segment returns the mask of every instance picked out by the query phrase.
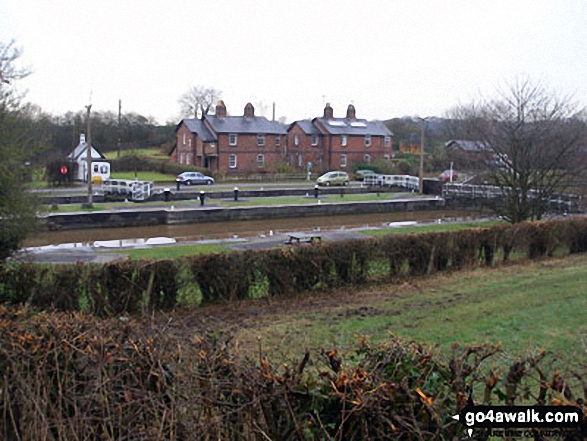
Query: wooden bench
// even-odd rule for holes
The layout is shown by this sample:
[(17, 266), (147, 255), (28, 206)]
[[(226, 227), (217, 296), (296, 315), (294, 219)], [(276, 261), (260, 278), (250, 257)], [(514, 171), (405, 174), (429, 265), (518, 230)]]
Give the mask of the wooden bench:
[(322, 238), (319, 234), (313, 233), (308, 234), (306, 233), (288, 233), (289, 239), (285, 243), (289, 245), (304, 243), (310, 243), (321, 242)]

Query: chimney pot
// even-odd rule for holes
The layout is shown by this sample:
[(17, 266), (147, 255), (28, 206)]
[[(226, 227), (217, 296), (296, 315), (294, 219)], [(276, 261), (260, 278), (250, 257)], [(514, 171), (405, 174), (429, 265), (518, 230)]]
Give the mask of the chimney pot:
[(225, 118), (226, 116), (226, 107), (223, 101), (224, 100), (219, 100), (216, 106), (216, 112), (215, 114), (217, 118)]
[(355, 108), (353, 104), (350, 104), (347, 109), (347, 119), (352, 121), (356, 120), (356, 112)]
[(327, 103), (324, 109), (324, 118), (327, 119), (333, 119), (333, 109), (330, 105), (330, 103)]
[(253, 118), (255, 117), (254, 112), (254, 108), (253, 106), (250, 102), (246, 104), (244, 111), (244, 116), (247, 118)]

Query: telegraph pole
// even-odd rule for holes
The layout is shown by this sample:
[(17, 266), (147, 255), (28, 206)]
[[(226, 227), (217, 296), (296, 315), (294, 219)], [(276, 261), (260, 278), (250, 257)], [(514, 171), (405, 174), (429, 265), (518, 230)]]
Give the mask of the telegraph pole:
[(92, 176), (92, 158), (91, 123), (91, 110), (92, 104), (86, 106), (87, 112), (86, 124), (87, 134), (86, 143), (87, 147), (86, 152), (87, 156), (86, 163), (87, 161), (88, 175), (87, 174), (88, 181), (88, 197), (87, 208), (93, 208), (93, 199)]
[(424, 190), (423, 189), (423, 173), (424, 151), (424, 147), (425, 143), (424, 139), (425, 135), (425, 128), (428, 117), (424, 118), (418, 117), (422, 121), (421, 132), (421, 140), (420, 153), (419, 176), (419, 194), (423, 194)]
[(118, 118), (118, 128), (117, 133), (118, 137), (117, 142), (117, 157), (120, 157), (121, 149), (121, 99), (119, 99)]

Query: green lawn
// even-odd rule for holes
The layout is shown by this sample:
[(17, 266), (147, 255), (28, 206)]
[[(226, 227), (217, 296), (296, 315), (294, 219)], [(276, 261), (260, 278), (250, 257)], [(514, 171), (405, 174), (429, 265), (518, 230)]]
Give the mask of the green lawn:
[(234, 252), (228, 246), (230, 242), (226, 242), (222, 243), (213, 243), (186, 245), (164, 246), (157, 246), (149, 248), (144, 248), (124, 250), (108, 251), (108, 253), (122, 253), (127, 254), (132, 259), (171, 259), (185, 256), (201, 254), (223, 253)]
[[(166, 182), (175, 182), (176, 175), (158, 173), (156, 172), (137, 172), (136, 177), (141, 181)], [(111, 174), (111, 179), (135, 180), (135, 172), (115, 172)]]
[[(276, 348), (294, 353), (302, 353), (305, 347), (351, 346), (359, 335), (368, 335), (372, 340), (383, 341), (392, 333), (409, 340), (428, 342), (447, 352), (455, 341), (465, 345), (487, 342), (501, 343), (509, 353), (520, 354), (535, 348), (543, 348), (568, 356), (585, 351), (585, 342), (587, 338), (587, 321), (584, 314), (587, 309), (587, 256), (583, 255), (490, 269), (481, 269), (470, 272), (461, 272), (413, 281), (410, 285), (392, 285), (349, 291), (329, 293), (329, 300), (308, 297), (297, 300), (295, 306), (285, 305), (281, 313), (260, 314), (247, 325), (239, 337), (255, 346), (255, 337), (260, 336), (267, 348)], [(304, 303), (316, 305), (304, 307)]]

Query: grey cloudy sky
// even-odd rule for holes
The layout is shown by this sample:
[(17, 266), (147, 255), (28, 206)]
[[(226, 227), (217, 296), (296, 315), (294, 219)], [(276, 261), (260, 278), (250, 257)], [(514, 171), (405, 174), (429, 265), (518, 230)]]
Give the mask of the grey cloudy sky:
[(324, 102), (331, 102), (336, 116), (344, 116), (348, 103), (354, 103), (359, 118), (384, 119), (408, 115), (441, 116), (449, 108), (482, 95), (492, 95), (497, 88), (519, 76), (527, 76), (564, 95), (572, 95), (581, 106), (587, 105), (587, 2), (583, 0), (335, 0), (206, 0), (140, 0), (1, 0), (0, 5), (0, 41), (14, 40), (24, 49), (23, 62), (34, 69), (34, 74), (23, 81), (28, 100), (55, 114), (81, 110), (92, 100), (93, 109), (117, 111), (119, 97), (123, 103), (123, 110), (154, 117), (160, 123), (179, 120), (178, 97), (192, 85), (206, 85), (219, 89), (231, 115), (242, 114), (246, 102), (263, 103), (270, 118), (272, 101), (276, 103), (276, 115), (289, 121), (322, 115)]

